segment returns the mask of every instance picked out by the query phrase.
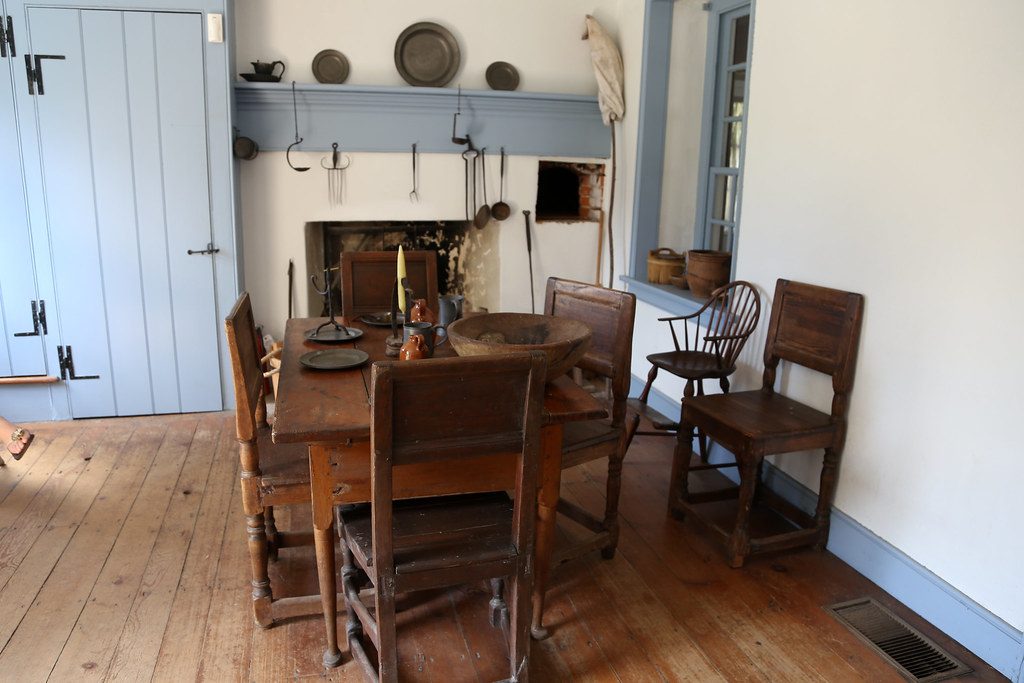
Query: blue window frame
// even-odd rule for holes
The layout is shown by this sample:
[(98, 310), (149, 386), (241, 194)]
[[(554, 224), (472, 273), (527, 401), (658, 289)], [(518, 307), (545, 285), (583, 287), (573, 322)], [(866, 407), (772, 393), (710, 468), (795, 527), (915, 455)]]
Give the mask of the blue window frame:
[(741, 193), (744, 149), (746, 127), (751, 40), (751, 6), (749, 2), (717, 2), (710, 6), (708, 45), (705, 81), (705, 99), (700, 162), (701, 166), (696, 219), (695, 245), (702, 248), (735, 251), (739, 222), (739, 198)]

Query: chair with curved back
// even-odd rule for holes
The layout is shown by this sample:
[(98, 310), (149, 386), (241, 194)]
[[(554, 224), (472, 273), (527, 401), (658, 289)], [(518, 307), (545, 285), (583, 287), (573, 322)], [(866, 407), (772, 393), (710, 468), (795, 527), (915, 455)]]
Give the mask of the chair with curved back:
[[(669, 322), (675, 350), (646, 356), (652, 366), (645, 386), (638, 399), (630, 401), (630, 407), (636, 414), (648, 416), (656, 431), (636, 431), (642, 435), (675, 436), (679, 422), (665, 422), (661, 415), (648, 410), (648, 396), (660, 369), (686, 380), (682, 404), (695, 395), (704, 396), (704, 380), (718, 380), (723, 393), (729, 392), (729, 377), (735, 370), (738, 357), (749, 337), (758, 324), (760, 313), (760, 297), (753, 285), (744, 281), (734, 281), (714, 290), (705, 304), (697, 311), (689, 315), (658, 318), (662, 322)], [(719, 468), (733, 465), (707, 465), (708, 456), (706, 439), (702, 433), (697, 433), (703, 468)], [(681, 335), (677, 334), (674, 322), (684, 321)]]

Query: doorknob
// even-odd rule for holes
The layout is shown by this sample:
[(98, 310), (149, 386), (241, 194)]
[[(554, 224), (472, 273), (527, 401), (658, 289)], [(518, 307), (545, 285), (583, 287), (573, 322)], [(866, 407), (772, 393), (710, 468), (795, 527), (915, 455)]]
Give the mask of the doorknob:
[(214, 248), (212, 242), (207, 244), (206, 248), (202, 250), (187, 250), (187, 255), (201, 255), (214, 254), (219, 252), (221, 250), (218, 248)]

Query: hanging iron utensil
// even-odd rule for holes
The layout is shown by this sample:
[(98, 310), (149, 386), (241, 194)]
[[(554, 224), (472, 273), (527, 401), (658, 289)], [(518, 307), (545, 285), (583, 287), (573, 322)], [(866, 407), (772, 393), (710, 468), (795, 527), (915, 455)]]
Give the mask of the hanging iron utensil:
[(468, 131), (465, 137), (459, 137), (457, 134), (457, 122), (458, 118), (461, 114), (461, 86), (459, 86), (457, 93), (457, 110), (453, 117), (453, 124), (451, 141), (457, 145), (467, 145), (472, 149), (472, 143)]
[(297, 111), (296, 82), (292, 80), (293, 109), (293, 113), (295, 128), (295, 141), (286, 149), (286, 160), (289, 166), (296, 172), (305, 172), (309, 170), (309, 166), (303, 167), (297, 167), (293, 165), (290, 159), (290, 154), (293, 148), (299, 145), (304, 140), (299, 135), (298, 128)]
[(529, 270), (529, 278), (531, 301), (531, 312), (536, 313), (535, 301), (534, 282), (532, 259), (532, 248), (530, 210), (523, 210), (523, 214), (525, 218), (526, 234), (526, 240), (528, 256)]
[(351, 159), (349, 155), (339, 152), (338, 147), (338, 142), (332, 143), (331, 166), (325, 165), (326, 157), (321, 159), (320, 165), (327, 171), (329, 200), (332, 206), (339, 206), (343, 203), (344, 193), (344, 171), (351, 165)]
[(487, 197), (486, 165), (485, 148), (480, 149), (479, 156), (482, 172), (483, 202), (477, 211), (474, 217), (474, 226), (478, 229), (483, 229), (490, 222), (491, 216), (491, 212)]
[(465, 216), (467, 221), (473, 218), (476, 207), (476, 162), (478, 153), (476, 149), (470, 147), (461, 154), (464, 161), (465, 173)]
[(504, 221), (510, 216), (511, 212), (510, 206), (504, 202), (503, 198), (505, 179), (505, 175), (506, 157), (505, 148), (501, 147), (500, 181), (499, 188), (499, 201), (491, 207), (491, 214), (497, 221)]
[(419, 203), (418, 190), (417, 157), (417, 143), (412, 143), (412, 189), (409, 194), (410, 201), (414, 203)]

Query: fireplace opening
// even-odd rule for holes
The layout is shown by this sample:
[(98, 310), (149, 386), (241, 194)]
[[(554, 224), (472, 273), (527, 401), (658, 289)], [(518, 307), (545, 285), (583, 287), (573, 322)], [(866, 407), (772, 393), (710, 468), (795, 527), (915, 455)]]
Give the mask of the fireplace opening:
[[(463, 221), (359, 221), (355, 222), (315, 222), (306, 224), (306, 250), (307, 272), (321, 276), (324, 268), (339, 267), (342, 251), (397, 251), (400, 244), (405, 250), (433, 251), (437, 253), (438, 290), (440, 294), (465, 293), (467, 282), (466, 255), (470, 223)], [(325, 299), (307, 282), (308, 309), (312, 315), (327, 315)], [(341, 302), (340, 277), (333, 287), (334, 301)]]
[(536, 211), (537, 222), (556, 222), (599, 221), (604, 179), (604, 164), (588, 164), (540, 160), (538, 172), (538, 189)]

